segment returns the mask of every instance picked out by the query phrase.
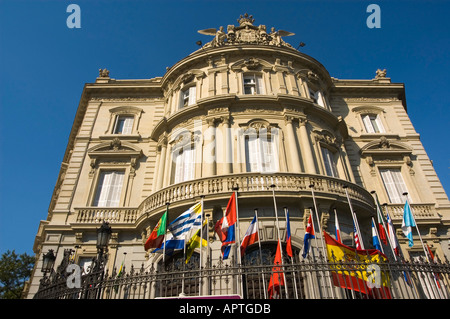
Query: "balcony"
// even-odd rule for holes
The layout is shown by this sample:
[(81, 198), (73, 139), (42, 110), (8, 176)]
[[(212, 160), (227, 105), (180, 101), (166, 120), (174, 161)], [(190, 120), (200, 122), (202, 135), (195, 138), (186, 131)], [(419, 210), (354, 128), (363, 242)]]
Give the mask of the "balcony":
[(172, 185), (156, 192), (143, 201), (139, 207), (139, 216), (146, 214), (151, 214), (164, 207), (167, 203), (184, 205), (198, 199), (202, 196), (205, 196), (205, 201), (212, 199), (224, 199), (230, 196), (234, 188), (238, 187), (239, 195), (241, 198), (258, 196), (264, 197), (268, 197), (272, 196), (272, 192), (271, 185), (275, 185), (275, 191), (278, 196), (298, 196), (311, 197), (311, 190), (309, 185), (314, 184), (314, 191), (320, 197), (327, 197), (334, 199), (341, 197), (342, 199), (346, 198), (345, 185), (351, 200), (369, 209), (373, 206), (373, 198), (371, 194), (363, 188), (350, 182), (339, 179), (326, 176), (303, 174), (281, 173), (264, 174), (258, 173), (242, 173), (238, 174), (210, 177), (197, 179)]
[[(374, 204), (372, 195), (362, 187), (347, 181), (331, 177), (318, 175), (283, 173), (264, 174), (258, 173), (243, 173), (239, 174), (209, 177), (197, 179), (172, 185), (155, 192), (142, 202), (139, 207), (120, 208), (108, 207), (88, 207), (75, 209), (76, 224), (97, 224), (104, 220), (112, 224), (134, 225), (142, 219), (165, 208), (167, 202), (171, 203), (172, 207), (187, 205), (199, 199), (201, 195), (205, 196), (205, 201), (227, 199), (233, 191), (233, 187), (239, 187), (239, 198), (246, 198), (258, 196), (263, 197), (272, 197), (272, 190), (269, 186), (274, 185), (277, 196), (294, 196), (311, 197), (311, 190), (308, 185), (315, 184), (314, 191), (318, 198), (327, 198), (335, 200), (340, 197), (342, 201), (347, 202), (344, 186), (347, 186), (347, 190), (352, 203), (373, 210)], [(434, 204), (430, 203), (411, 204), (415, 218), (423, 223), (436, 221), (439, 217), (436, 212)], [(403, 204), (388, 204), (387, 208), (394, 222), (400, 222), (403, 215)]]

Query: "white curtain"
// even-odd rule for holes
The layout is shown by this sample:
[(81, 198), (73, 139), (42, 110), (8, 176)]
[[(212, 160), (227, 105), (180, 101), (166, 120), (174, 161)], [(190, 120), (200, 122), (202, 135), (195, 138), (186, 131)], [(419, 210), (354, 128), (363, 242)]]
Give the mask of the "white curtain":
[(262, 172), (260, 173), (277, 172), (279, 169), (279, 162), (277, 142), (276, 136), (268, 137), (264, 134), (258, 137), (254, 134), (245, 139), (246, 164), (248, 172)]
[(131, 134), (133, 126), (134, 118), (133, 116), (118, 116), (117, 119), (114, 132), (116, 134)]
[(328, 149), (324, 147), (321, 148), (322, 152), (322, 155), (325, 167), (326, 172), (327, 176), (338, 177), (338, 175), (333, 153)]
[(97, 187), (96, 195), (94, 201), (93, 206), (102, 207), (115, 207), (119, 206), (124, 177), (124, 171), (102, 171), (100, 175)]
[[(408, 192), (405, 184), (401, 174), (401, 170), (392, 168), (386, 169), (384, 168), (379, 170), (388, 196), (391, 203), (404, 203), (404, 198), (403, 193)], [(408, 198), (410, 202), (410, 198), (408, 197)]]
[(173, 155), (175, 159), (174, 183), (178, 183), (194, 179), (194, 172), (195, 164), (194, 160), (195, 153), (194, 148), (186, 148), (181, 151), (180, 150), (176, 150)]

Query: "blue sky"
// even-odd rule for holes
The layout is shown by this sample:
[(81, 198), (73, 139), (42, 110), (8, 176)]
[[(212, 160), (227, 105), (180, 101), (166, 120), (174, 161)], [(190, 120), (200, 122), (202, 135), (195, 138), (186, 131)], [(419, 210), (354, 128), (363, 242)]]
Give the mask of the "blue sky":
[[(84, 83), (95, 81), (99, 68), (108, 68), (113, 79), (139, 79), (163, 76), (166, 68), (197, 49), (196, 40), (209, 41), (210, 37), (198, 34), (196, 30), (236, 24), (240, 15), (247, 12), (255, 17), (255, 24), (294, 32), (295, 36), (284, 39), (295, 47), (301, 42), (307, 43), (302, 51), (320, 61), (333, 77), (344, 79), (372, 79), (377, 68), (386, 69), (393, 82), (405, 83), (409, 115), (448, 194), (450, 189), (450, 149), (447, 135), (449, 122), (448, 84), (450, 41), (449, 1), (263, 1), (169, 1), (152, 1), (118, 0), (98, 1), (60, 0), (48, 1), (0, 0), (0, 169), (0, 253), (14, 249), (19, 253), (33, 254), (32, 248), (40, 220), (45, 220), (54, 186), (57, 178)], [(381, 7), (381, 29), (368, 29), (366, 7), (373, 2)], [(69, 29), (66, 24), (68, 4), (78, 4), (81, 10), (81, 29)]]

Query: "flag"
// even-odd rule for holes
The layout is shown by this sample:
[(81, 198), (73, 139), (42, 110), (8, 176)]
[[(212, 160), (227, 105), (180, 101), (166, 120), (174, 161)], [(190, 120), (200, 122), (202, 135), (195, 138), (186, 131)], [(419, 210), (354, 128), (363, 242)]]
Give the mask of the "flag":
[[(121, 278), (123, 276), (125, 256), (122, 262), (118, 272), (116, 278), (117, 279)], [(114, 289), (117, 294), (119, 287), (119, 285), (114, 285)]]
[(286, 210), (286, 227), (287, 231), (286, 238), (286, 251), (289, 257), (291, 257), (293, 256), (292, 249), (291, 237), (290, 224), (289, 213), (287, 209)]
[(338, 220), (338, 217), (336, 211), (335, 212), (335, 236), (337, 241), (341, 243), (342, 243), (342, 241), (340, 233), (340, 228)]
[[(434, 256), (428, 244), (426, 244), (428, 253), (430, 257), (430, 263), (431, 261), (435, 262), (436, 261)], [(438, 273), (433, 273), (435, 280), (436, 283), (439, 289), (441, 289), (440, 281), (440, 277)]]
[(383, 245), (387, 245), (387, 237), (385, 229), (383, 226), (384, 222), (383, 221), (383, 214), (380, 203), (379, 204), (378, 198), (376, 195), (376, 208), (377, 212), (378, 228), (379, 239), (385, 244)]
[(381, 247), (379, 239), (376, 231), (374, 221), (372, 217), (372, 235), (373, 245), (375, 248), (376, 249), (381, 251)]
[(174, 238), (183, 240), (187, 237), (189, 238), (200, 228), (201, 224), (202, 203), (200, 202), (191, 207), (172, 222), (168, 226), (168, 230), (172, 233)]
[(201, 226), (201, 218), (202, 206), (201, 201), (191, 207), (168, 225), (169, 232), (167, 232), (165, 242), (159, 247), (155, 249), (152, 253), (160, 252), (164, 252), (165, 249), (165, 255), (171, 255), (175, 250), (179, 250), (184, 249), (186, 241), (186, 237), (190, 239)]
[(340, 287), (360, 292), (374, 298), (391, 299), (389, 274), (385, 271), (375, 274), (379, 276), (379, 286), (368, 284), (375, 279), (373, 274), (367, 270), (367, 266), (387, 262), (387, 257), (378, 250), (373, 249), (361, 250), (356, 250), (338, 242), (324, 231), (324, 237), (327, 249), (328, 260), (330, 264), (330, 268), (334, 285)]
[(259, 240), (258, 232), (258, 228), (256, 214), (245, 234), (242, 241), (240, 249), (241, 251), (241, 256), (243, 256), (247, 247), (253, 244)]
[(172, 255), (175, 250), (180, 250), (184, 249), (185, 243), (185, 239), (176, 239), (171, 232), (166, 233), (166, 238), (165, 240), (160, 247), (159, 247), (152, 251), (152, 253), (164, 253), (164, 251), (166, 255)]
[(315, 238), (313, 222), (312, 221), (312, 215), (310, 214), (304, 238), (303, 255), (302, 253), (303, 258), (307, 258), (306, 257), (309, 252), (310, 242), (311, 239)]
[(162, 216), (148, 238), (144, 246), (145, 250), (149, 250), (151, 248), (159, 248), (163, 242), (166, 231), (167, 216), (168, 212), (166, 211)]
[[(207, 247), (207, 240), (203, 238), (201, 240), (201, 229), (198, 229), (195, 233), (189, 240), (186, 245), (186, 259), (185, 263), (187, 264), (188, 263), (196, 248), (199, 248), (201, 243), (203, 247)], [(206, 231), (207, 220), (204, 220), (203, 225), (203, 234), (206, 234), (207, 230)]]
[(237, 219), (236, 202), (235, 193), (233, 193), (227, 205), (225, 216), (218, 221), (215, 226), (215, 230), (219, 237), (222, 243), (222, 248), (221, 248), (224, 260), (227, 259), (231, 249), (231, 244), (235, 243), (236, 223)]
[(403, 216), (402, 225), (401, 227), (404, 234), (408, 239), (408, 243), (409, 247), (411, 247), (415, 244), (413, 242), (412, 227), (416, 227), (415, 223), (411, 210), (410, 206), (407, 200), (406, 201), (404, 207), (404, 212)]
[(395, 233), (395, 229), (394, 229), (392, 221), (388, 212), (386, 216), (387, 220), (387, 227), (389, 239), (393, 250), (394, 250), (394, 253), (398, 256), (400, 256), (399, 247)]
[(359, 236), (354, 222), (353, 226), (354, 224), (354, 238), (356, 249), (360, 250), (361, 248), (361, 246)]
[(274, 260), (274, 265), (272, 269), (272, 276), (271, 274), (268, 290), (270, 299), (277, 299), (281, 297), (281, 292), (279, 287), (284, 286), (284, 277), (282, 272), (281, 263), (282, 265), (280, 246), (280, 242), (278, 239), (278, 243), (276, 252)]

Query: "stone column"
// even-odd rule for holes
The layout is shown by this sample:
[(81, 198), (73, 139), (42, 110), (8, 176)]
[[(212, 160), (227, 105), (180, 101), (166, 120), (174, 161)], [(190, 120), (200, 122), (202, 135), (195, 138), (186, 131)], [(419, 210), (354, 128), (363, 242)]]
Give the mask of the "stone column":
[(294, 118), (291, 116), (285, 116), (286, 129), (288, 138), (288, 144), (290, 156), (291, 160), (290, 161), (292, 167), (289, 168), (289, 172), (298, 173), (302, 172), (301, 171), (301, 167), (299, 153), (296, 140), (294, 128), (292, 122)]
[(232, 172), (233, 159), (231, 134), (230, 125), (230, 117), (226, 116), (222, 118), (223, 135), (225, 140), (225, 150), (223, 160), (224, 160), (223, 165), (223, 174), (231, 174)]
[(165, 165), (169, 165), (165, 162), (167, 161), (166, 155), (167, 151), (167, 138), (165, 137), (160, 141), (161, 149), (159, 157), (159, 161), (157, 161), (158, 166), (156, 168), (155, 166), (155, 171), (158, 170), (157, 175), (156, 187), (155, 191), (159, 190), (163, 187), (164, 173), (165, 169)]
[(206, 120), (208, 127), (204, 133), (203, 154), (203, 160), (204, 170), (205, 174), (202, 175), (205, 177), (214, 176), (216, 173), (216, 143), (215, 136), (216, 132), (215, 123), (215, 119), (211, 118)]
[(161, 164), (160, 162), (161, 160), (161, 150), (159, 146), (159, 144), (156, 149), (156, 157), (154, 171), (152, 185), (152, 192), (155, 192), (157, 189), (157, 185), (159, 177), (158, 171)]
[(303, 156), (303, 158), (305, 165), (305, 169), (306, 173), (313, 174), (317, 174), (316, 168), (315, 167), (313, 154), (311, 145), (308, 132), (306, 126), (307, 120), (305, 119), (301, 119), (299, 120), (300, 132), (300, 143)]

